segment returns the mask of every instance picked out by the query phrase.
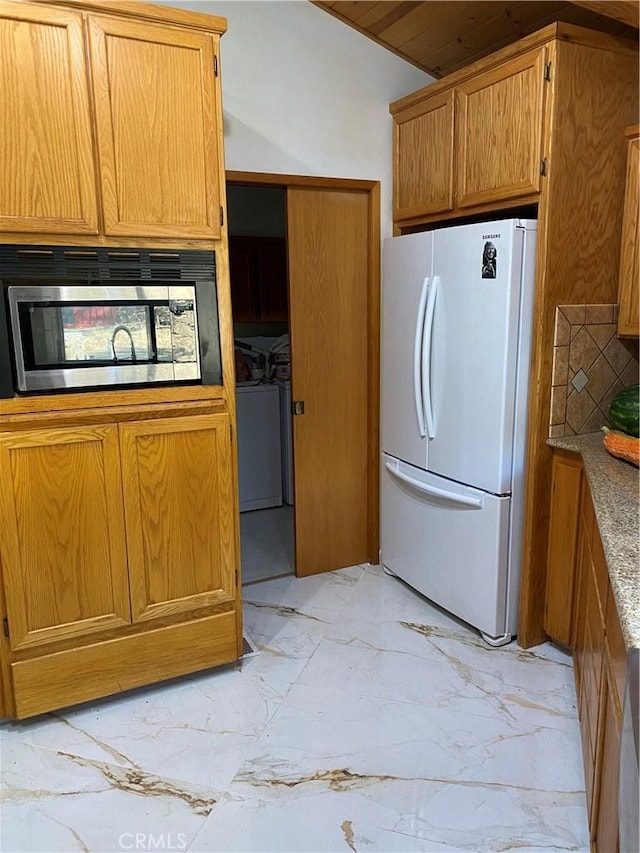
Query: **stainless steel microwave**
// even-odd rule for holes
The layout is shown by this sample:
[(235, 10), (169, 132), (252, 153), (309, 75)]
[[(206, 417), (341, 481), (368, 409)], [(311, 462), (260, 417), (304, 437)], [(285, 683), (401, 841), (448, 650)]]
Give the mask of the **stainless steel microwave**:
[[(191, 263), (167, 263), (167, 257), (179, 261), (196, 252), (147, 253), (156, 264), (140, 264), (140, 251), (110, 252), (118, 261), (111, 269), (88, 264), (91, 274), (78, 281), (76, 269), (69, 269), (69, 264), (46, 269), (47, 254), (34, 257), (33, 250), (19, 250), (26, 254), (19, 272), (2, 269), (5, 325), (10, 346), (0, 349), (0, 370), (11, 373), (12, 383), (4, 382), (6, 393), (52, 392), (64, 390), (179, 383), (214, 384), (222, 383), (215, 278), (215, 270), (210, 266), (196, 270)], [(67, 249), (72, 258), (81, 257), (86, 272), (88, 250)], [(142, 280), (146, 271), (149, 280)]]

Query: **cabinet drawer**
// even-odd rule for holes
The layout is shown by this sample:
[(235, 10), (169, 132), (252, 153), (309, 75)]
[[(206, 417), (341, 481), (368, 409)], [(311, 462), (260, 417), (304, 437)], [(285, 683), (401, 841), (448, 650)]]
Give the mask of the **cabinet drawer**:
[(109, 695), (114, 693), (233, 661), (239, 656), (236, 636), (237, 614), (229, 612), (153, 630), (132, 636), (114, 639), (29, 660), (12, 663), (17, 718), (21, 719), (73, 704)]

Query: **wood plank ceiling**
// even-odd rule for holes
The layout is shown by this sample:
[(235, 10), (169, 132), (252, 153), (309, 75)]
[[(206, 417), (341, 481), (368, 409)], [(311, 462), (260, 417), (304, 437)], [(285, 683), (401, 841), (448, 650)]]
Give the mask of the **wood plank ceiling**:
[(563, 21), (608, 33), (637, 39), (640, 4), (635, 0), (604, 0), (600, 2), (565, 2), (553, 0), (517, 2), (501, 2), (497, 0), (486, 2), (458, 2), (454, 0), (427, 0), (423, 2), (378, 2), (334, 0), (311, 0), (314, 4), (406, 60), (437, 78), (444, 76), (555, 21)]

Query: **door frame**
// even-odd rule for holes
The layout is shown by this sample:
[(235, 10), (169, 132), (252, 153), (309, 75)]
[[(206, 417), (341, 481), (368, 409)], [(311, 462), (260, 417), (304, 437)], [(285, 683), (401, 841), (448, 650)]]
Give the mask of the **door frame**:
[(368, 200), (367, 338), (368, 344), (367, 367), (367, 407), (368, 437), (367, 460), (367, 560), (373, 564), (379, 563), (379, 487), (380, 421), (380, 261), (381, 247), (380, 224), (380, 183), (379, 181), (226, 170), (226, 184), (280, 187), (284, 189), (305, 189), (348, 191), (361, 191), (367, 194)]

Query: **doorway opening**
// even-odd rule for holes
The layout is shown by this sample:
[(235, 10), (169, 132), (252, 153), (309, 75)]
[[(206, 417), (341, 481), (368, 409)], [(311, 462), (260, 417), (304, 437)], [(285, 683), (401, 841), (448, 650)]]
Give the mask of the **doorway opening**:
[(293, 468), (291, 406), (286, 215), (286, 187), (227, 183), (227, 198), (230, 277), (235, 349), (242, 582), (246, 585), (271, 578), (295, 574)]

